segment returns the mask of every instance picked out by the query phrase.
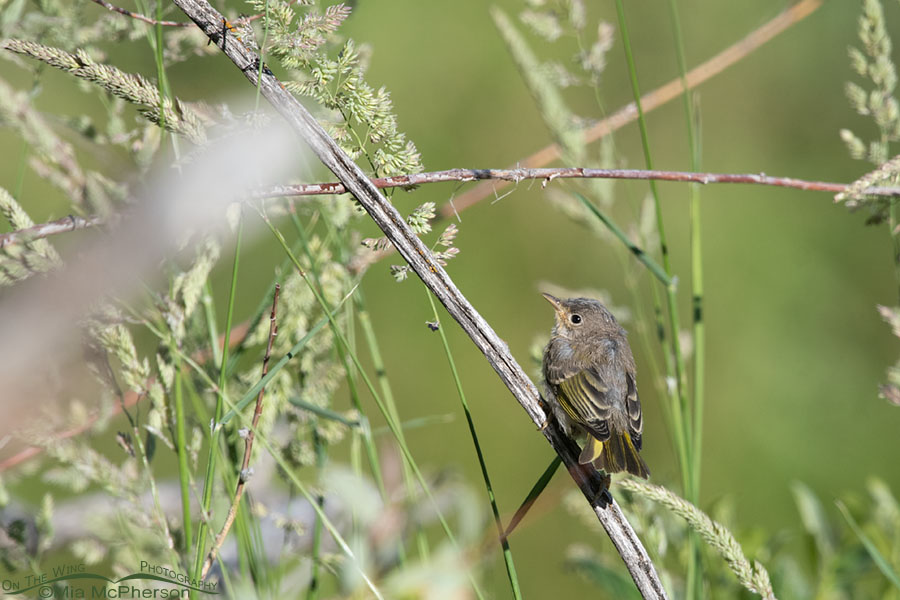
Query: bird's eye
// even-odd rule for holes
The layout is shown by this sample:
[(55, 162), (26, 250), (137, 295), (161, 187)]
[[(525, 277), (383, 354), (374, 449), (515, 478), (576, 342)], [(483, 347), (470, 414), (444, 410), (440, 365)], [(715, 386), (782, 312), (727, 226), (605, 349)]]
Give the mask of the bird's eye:
[(571, 315), (570, 316), (570, 321), (572, 324), (577, 325), (581, 323), (582, 321), (582, 317), (578, 314), (573, 314)]

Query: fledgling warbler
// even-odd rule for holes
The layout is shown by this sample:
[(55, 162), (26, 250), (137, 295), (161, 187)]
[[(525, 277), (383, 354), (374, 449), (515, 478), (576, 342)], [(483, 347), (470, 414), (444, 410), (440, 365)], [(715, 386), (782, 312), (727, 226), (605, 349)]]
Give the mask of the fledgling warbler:
[(582, 431), (587, 434), (587, 440), (579, 458), (581, 464), (593, 463), (595, 467), (609, 473), (625, 471), (643, 478), (649, 478), (649, 471), (639, 452), (642, 446), (642, 413), (636, 385), (635, 364), (625, 331), (606, 308), (598, 301), (584, 298), (560, 299), (544, 292), (544, 297), (552, 304), (556, 312), (555, 326), (543, 356), (543, 374), (548, 388), (549, 402), (557, 419), (570, 434)]

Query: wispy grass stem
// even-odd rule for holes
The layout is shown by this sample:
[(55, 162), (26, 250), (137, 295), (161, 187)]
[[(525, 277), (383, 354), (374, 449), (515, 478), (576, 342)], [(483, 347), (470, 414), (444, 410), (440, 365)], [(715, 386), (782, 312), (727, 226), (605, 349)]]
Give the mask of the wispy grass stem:
[(440, 324), (437, 309), (432, 295), (428, 289), (423, 287), (431, 307), (444, 350), (454, 382), (466, 419), (485, 485), (491, 507), (501, 547), (513, 597), (520, 600), (522, 595), (509, 542), (504, 530), (483, 453), (461, 381), (444, 329)]

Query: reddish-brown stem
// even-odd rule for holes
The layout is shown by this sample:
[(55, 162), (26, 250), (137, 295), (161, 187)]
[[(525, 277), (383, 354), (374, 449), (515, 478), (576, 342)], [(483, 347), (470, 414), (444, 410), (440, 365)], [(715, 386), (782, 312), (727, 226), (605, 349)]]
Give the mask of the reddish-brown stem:
[[(441, 182), (469, 182), (479, 180), (496, 180), (516, 183), (526, 180), (544, 180), (544, 185), (555, 179), (590, 178), (640, 180), (655, 180), (706, 184), (725, 183), (753, 184), (832, 193), (836, 194), (844, 191), (850, 184), (832, 182), (812, 181), (786, 177), (775, 177), (764, 174), (740, 174), (630, 169), (598, 169), (574, 167), (553, 168), (473, 169), (456, 169), (372, 179), (372, 183), (379, 189), (410, 186)], [(276, 186), (259, 190), (252, 195), (257, 198), (341, 194), (348, 193), (340, 182), (323, 183)], [(900, 187), (871, 187), (865, 190), (865, 195), (900, 197)], [(453, 206), (457, 212), (467, 207), (454, 201)]]
[[(850, 184), (805, 180), (787, 177), (775, 177), (764, 174), (741, 174), (629, 169), (596, 169), (573, 167), (553, 168), (477, 169), (456, 169), (372, 179), (373, 185), (380, 189), (444, 182), (466, 182), (486, 180), (516, 183), (527, 180), (543, 180), (544, 187), (554, 179), (595, 178), (637, 180), (654, 180), (708, 184), (753, 184), (838, 194), (845, 191)], [(91, 216), (86, 218), (70, 216), (54, 221), (0, 235), (0, 249), (16, 244), (101, 224), (101, 217)], [(344, 194), (348, 192), (341, 182), (320, 183), (277, 186), (258, 190), (251, 195), (255, 199), (282, 197)], [(900, 197), (900, 187), (874, 186), (863, 191), (866, 196)], [(473, 203), (459, 204), (458, 199), (441, 210), (441, 216), (446, 217), (458, 213)]]
[[(688, 72), (686, 77), (688, 88), (693, 89), (747, 56), (785, 30), (804, 19), (821, 6), (823, 0), (802, 0), (787, 9), (728, 48)], [(617, 130), (636, 119), (638, 115), (636, 104), (632, 102), (586, 130), (584, 137), (585, 143), (591, 143)], [(445, 205), (441, 210), (442, 216), (448, 217), (488, 197), (492, 197), (507, 184), (482, 183), (455, 198), (453, 205)], [(678, 77), (643, 96), (641, 102), (644, 113), (648, 113), (682, 94), (684, 89), (682, 79)], [(545, 166), (560, 157), (560, 149), (556, 144), (552, 144), (517, 162), (517, 166), (529, 168)]]
[[(249, 466), (256, 429), (262, 412), (265, 386), (258, 393), (251, 427), (247, 429), (245, 440), (245, 450), (232, 503), (221, 530), (218, 535), (204, 562), (201, 572), (201, 579), (205, 579), (234, 521), (238, 508), (249, 474)], [(273, 345), (277, 333), (276, 314), (280, 287), (277, 283), (275, 287), (272, 308), (270, 315), (270, 327), (267, 346), (262, 365), (262, 372), (261, 377), (265, 377), (268, 372), (268, 367)]]

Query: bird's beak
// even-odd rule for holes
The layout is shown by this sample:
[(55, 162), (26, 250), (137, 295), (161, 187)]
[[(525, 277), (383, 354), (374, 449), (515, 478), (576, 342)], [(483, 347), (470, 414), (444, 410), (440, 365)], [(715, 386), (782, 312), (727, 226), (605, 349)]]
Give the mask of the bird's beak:
[(554, 308), (558, 317), (564, 322), (565, 320), (563, 317), (564, 309), (561, 300), (552, 295), (548, 293), (542, 293), (542, 295)]
[(552, 295), (548, 293), (542, 293), (542, 296), (549, 302), (558, 310), (561, 308), (561, 300)]

